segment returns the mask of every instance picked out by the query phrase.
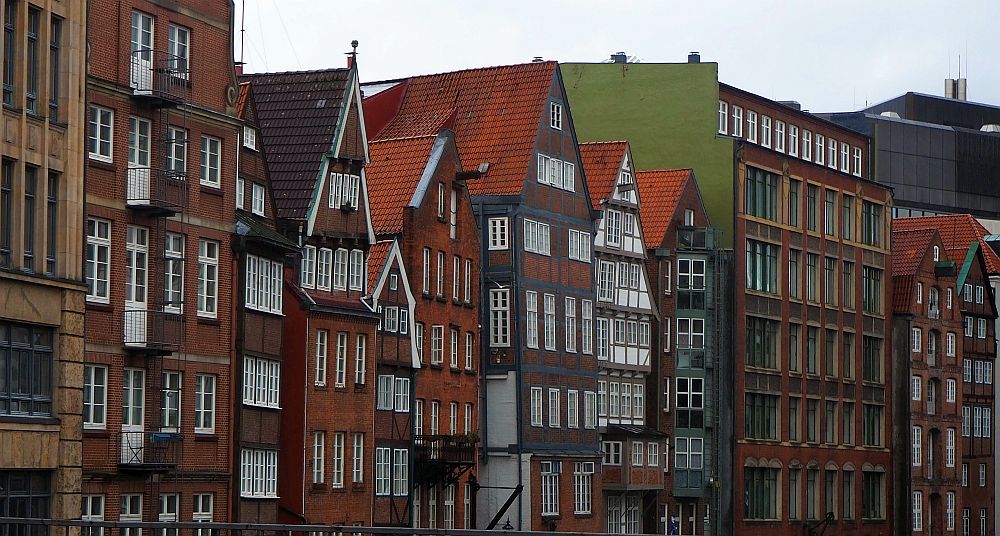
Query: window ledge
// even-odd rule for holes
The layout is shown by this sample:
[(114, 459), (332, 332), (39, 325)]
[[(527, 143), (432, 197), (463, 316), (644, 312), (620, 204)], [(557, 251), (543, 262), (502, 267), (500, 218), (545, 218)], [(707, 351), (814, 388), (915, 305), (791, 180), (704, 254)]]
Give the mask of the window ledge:
[(86, 309), (95, 311), (114, 312), (114, 307), (108, 302), (86, 300)]
[(84, 428), (83, 433), (84, 437), (93, 438), (109, 438), (112, 434), (105, 428)]
[(213, 195), (223, 197), (224, 193), (221, 188), (221, 185), (211, 185), (203, 182), (199, 182), (200, 189), (200, 193)]
[(198, 315), (197, 320), (198, 324), (217, 326), (221, 326), (221, 320), (217, 318), (202, 316)]
[(8, 415), (0, 415), (0, 422), (21, 423), (29, 424), (54, 425), (59, 425), (61, 421), (58, 418), (50, 416), (40, 416), (36, 417), (32, 416)]
[(218, 437), (213, 430), (212, 432), (206, 431), (194, 431), (194, 437), (195, 441), (200, 442), (218, 442)]
[(117, 170), (113, 162), (114, 161), (107, 161), (102, 159), (98, 159), (91, 156), (88, 160), (88, 166), (95, 168), (113, 172)]

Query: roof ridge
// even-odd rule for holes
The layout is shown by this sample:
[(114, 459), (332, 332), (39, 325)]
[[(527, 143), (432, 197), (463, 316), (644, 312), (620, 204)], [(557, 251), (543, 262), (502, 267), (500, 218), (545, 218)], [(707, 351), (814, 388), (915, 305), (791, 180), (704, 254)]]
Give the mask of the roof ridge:
[(516, 67), (523, 67), (537, 65), (543, 65), (558, 66), (559, 62), (553, 60), (537, 61), (497, 65), (465, 68), (451, 71), (445, 71), (433, 73), (411, 75), (396, 78), (380, 80), (368, 81), (361, 84), (364, 85), (376, 85), (390, 83), (400, 83), (415, 79), (479, 71), (484, 71), (494, 69), (502, 69)]
[(238, 76), (239, 79), (245, 78), (271, 76), (302, 74), (317, 74), (348, 71), (352, 68), (344, 67), (342, 68), (329, 68), (309, 70), (299, 70), (277, 71), (270, 72), (250, 73), (245, 72)]

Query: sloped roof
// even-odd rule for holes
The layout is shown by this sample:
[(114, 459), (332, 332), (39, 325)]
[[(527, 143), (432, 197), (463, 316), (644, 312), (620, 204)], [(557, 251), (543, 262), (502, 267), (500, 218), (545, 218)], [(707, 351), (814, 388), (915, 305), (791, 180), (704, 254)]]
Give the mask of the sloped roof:
[(488, 172), (479, 180), (470, 182), (468, 186), (471, 195), (516, 195), (521, 191), (530, 168), (539, 126), (558, 63), (549, 61), (506, 66), (492, 67), (413, 77), (406, 80), (400, 90), (405, 91), (396, 116), (375, 135), (373, 139), (395, 139), (407, 137), (434, 135), (443, 126), (451, 127), (456, 133), (456, 142), (463, 161), (474, 167), (484, 162), (491, 164)]
[(985, 258), (988, 274), (1000, 274), (1000, 258), (985, 242), (983, 238), (989, 235), (988, 230), (970, 214), (955, 214), (912, 218), (895, 218), (892, 223), (894, 230), (936, 229), (947, 251), (949, 258), (960, 264), (964, 261), (970, 245), (975, 241), (979, 241)]
[(369, 200), (373, 228), (377, 235), (393, 234), (402, 232), (403, 218), (403, 210), (411, 199), (424, 171), (436, 137), (432, 135), (399, 139), (375, 141), (369, 143), (370, 163), (366, 166)]
[(692, 170), (688, 168), (680, 169), (637, 171), (635, 177), (642, 205), (640, 212), (640, 219), (643, 235), (647, 241), (647, 246), (651, 247), (661, 242), (669, 225), (670, 219), (674, 214), (683, 188), (692, 175)]
[(579, 143), (580, 158), (584, 169), (593, 208), (600, 209), (600, 200), (605, 199), (610, 199), (613, 188), (617, 181), (622, 161), (628, 149), (628, 141), (607, 141), (605, 142), (597, 142)]
[(891, 234), (893, 298), (893, 312), (902, 313), (909, 312), (911, 303), (916, 272), (930, 247), (937, 233), (935, 229), (913, 229), (909, 230), (893, 230)]
[(240, 81), (248, 81), (252, 84), (258, 131), (263, 141), (275, 206), (279, 217), (298, 219), (304, 218), (314, 194), (323, 155), (331, 149), (352, 75), (350, 69), (330, 69), (328, 70), (255, 74), (242, 76)]
[(373, 292), (378, 281), (379, 277), (382, 272), (392, 246), (394, 242), (393, 240), (382, 240), (372, 245), (369, 250), (369, 255), (367, 265), (368, 275), (368, 284), (367, 288), (369, 293)]
[(236, 117), (243, 117), (244, 111), (249, 97), (250, 83), (248, 82), (239, 82), (239, 91), (236, 103)]

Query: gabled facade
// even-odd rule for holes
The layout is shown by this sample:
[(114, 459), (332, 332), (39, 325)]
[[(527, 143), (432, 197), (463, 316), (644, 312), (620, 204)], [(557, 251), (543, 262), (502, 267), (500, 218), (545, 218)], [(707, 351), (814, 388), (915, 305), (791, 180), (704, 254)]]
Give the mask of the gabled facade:
[(729, 317), (729, 284), (732, 253), (721, 249), (718, 229), (712, 228), (693, 170), (688, 169), (642, 171), (636, 172), (636, 180), (643, 202), (641, 220), (648, 253), (646, 263), (650, 276), (650, 286), (660, 317), (652, 347), (653, 372), (647, 382), (651, 415), (655, 415), (657, 429), (668, 436), (664, 463), (664, 486), (658, 494), (656, 506), (646, 520), (651, 528), (662, 522), (667, 533), (696, 534), (700, 529), (706, 533), (704, 512), (725, 512), (728, 508), (724, 499), (731, 490), (731, 483), (722, 480), (714, 489), (704, 487), (706, 475), (726, 474), (732, 470), (731, 458), (724, 454), (726, 445), (731, 441), (731, 395), (724, 385), (732, 366), (728, 351), (731, 340), (724, 324)]
[[(413, 481), (410, 525), (415, 527), (474, 528), (480, 398), (479, 298), (480, 233), (469, 195), (467, 181), (479, 180), (479, 171), (463, 171), (453, 132), (445, 127), (432, 135), (374, 141), (370, 145), (371, 161), (368, 170), (374, 229), (379, 238), (397, 240), (409, 287), (417, 298), (416, 310), (410, 314), (416, 363), (413, 407)], [(392, 318), (384, 313), (383, 326)]]
[(484, 453), (479, 468), (480, 495), (477, 504), (477, 527), (490, 528), (512, 492), (505, 488), (515, 488), (512, 509), (503, 513), (517, 529), (576, 531), (599, 531), (606, 527), (600, 513), (600, 458), (596, 414), (597, 363), (593, 355), (593, 319), (582, 314), (594, 305), (593, 264), (581, 256), (571, 259), (570, 236), (592, 235), (594, 219), (562, 79), (556, 63), (540, 62), (424, 76), (371, 86), (381, 90), (366, 100), (374, 140), (434, 134), (449, 118), (463, 163), (483, 173), (468, 186), (481, 234), (482, 294), (482, 388), (485, 392), (482, 436)]
[(232, 411), (234, 312), (238, 298), (234, 283), (233, 229), (237, 218), (234, 197), (241, 122), (234, 109), (237, 95), (231, 50), (233, 8), (231, 3), (134, 1), (136, 2), (89, 1), (89, 71), (86, 97), (90, 127), (86, 175), (87, 327), (86, 334), (84, 423), (83, 516), (111, 521), (229, 521), (233, 508)]
[[(6, 26), (2, 119), (8, 130), (0, 153), (0, 347), (0, 515), (27, 518), (78, 519), (80, 514), (80, 487), (83, 446), (81, 419), (94, 420), (80, 411), (95, 392), (84, 393), (84, 320), (87, 273), (84, 269), (84, 172), (87, 136), (84, 100), (87, 63), (87, 7), (85, 2), (16, 2), (9, 0), (2, 5)], [(7, 525), (3, 530), (10, 532), (36, 532), (44, 529)]]
[(936, 228), (908, 230), (893, 230), (892, 237), (894, 369), (896, 378), (908, 378), (906, 388), (901, 380), (894, 394), (895, 423), (893, 429), (894, 444), (909, 447), (895, 449), (894, 463), (897, 474), (910, 474), (912, 478), (899, 478), (893, 483), (896, 500), (896, 532), (901, 533), (921, 532), (933, 535), (953, 533), (960, 531), (964, 506), (962, 471), (965, 453), (961, 411), (964, 404), (963, 351), (963, 318), (956, 292), (957, 263), (951, 259)]
[[(255, 379), (266, 378), (269, 394), (280, 384), (280, 407), (299, 418), (282, 420), (278, 472), (279, 518), (285, 523), (372, 524), (372, 504), (376, 487), (373, 409), (376, 403), (376, 379), (371, 350), (378, 320), (370, 305), (363, 300), (368, 294), (367, 252), (375, 242), (370, 219), (364, 166), (369, 161), (356, 67), (348, 68), (319, 71), (248, 75), (259, 134), (262, 141), (280, 232), (300, 246), (299, 268), (285, 272), (285, 316), (280, 378), (269, 371), (276, 370), (277, 362), (264, 360)], [(263, 449), (266, 460), (272, 451)]]
[[(284, 325), (284, 273), (298, 254), (298, 246), (276, 230), (276, 218), (263, 149), (263, 141), (258, 139), (256, 116), (249, 82), (239, 84), (236, 113), (245, 122), (238, 138), (240, 155), (235, 192), (236, 221), (232, 238), (235, 271), (232, 275), (234, 286), (235, 327), (234, 331), (236, 359), (232, 369), (234, 378), (240, 378), (241, 394), (234, 407), (232, 427), (235, 433), (232, 456), (233, 474), (242, 475), (244, 467), (257, 464), (253, 457), (258, 453), (280, 452), (282, 411), (272, 402), (258, 397), (257, 388), (267, 389), (267, 385), (258, 382), (257, 373), (281, 375)], [(242, 477), (238, 493), (234, 498), (234, 520), (247, 523), (277, 523), (278, 497), (264, 493), (257, 497), (252, 489), (244, 491)]]
[(643, 533), (644, 513), (655, 508), (657, 493), (663, 486), (666, 441), (647, 416), (646, 390), (651, 370), (651, 340), (657, 317), (646, 269), (646, 251), (640, 218), (640, 195), (627, 142), (594, 142), (579, 145), (594, 210), (601, 211), (594, 240), (593, 261), (596, 267), (597, 298), (593, 313), (596, 331), (595, 351), (599, 367), (598, 386), (598, 420), (604, 457), (602, 472), (608, 533)]
[(420, 365), (417, 355), (414, 334), (416, 300), (410, 286), (398, 243), (395, 239), (376, 242), (369, 252), (370, 305), (378, 312), (380, 319), (374, 341), (374, 351), (377, 381), (374, 432), (375, 460), (373, 522), (376, 526), (409, 526), (411, 491), (409, 476), (412, 472), (413, 458), (412, 416), (414, 375)]
[(956, 263), (955, 306), (961, 310), (963, 326), (959, 336), (962, 356), (960, 481), (962, 485), (961, 510), (956, 510), (956, 531), (969, 527), (970, 533), (987, 533), (997, 520), (993, 497), (995, 486), (995, 423), (993, 416), (996, 401), (993, 374), (996, 352), (995, 328), (997, 313), (995, 286), (1000, 278), (1000, 257), (986, 243), (987, 229), (969, 214), (958, 214), (915, 218), (898, 218), (892, 221), (895, 230), (937, 229), (949, 257)]

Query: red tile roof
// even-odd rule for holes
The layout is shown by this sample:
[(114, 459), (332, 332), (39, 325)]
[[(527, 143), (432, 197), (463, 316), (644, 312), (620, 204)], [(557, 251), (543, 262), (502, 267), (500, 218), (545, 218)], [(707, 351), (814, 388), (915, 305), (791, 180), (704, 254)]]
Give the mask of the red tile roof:
[(248, 82), (241, 82), (239, 85), (239, 91), (236, 103), (236, 117), (243, 117), (245, 108), (249, 97), (250, 83)]
[(578, 145), (592, 203), (594, 209), (601, 209), (600, 202), (603, 199), (610, 199), (613, 188), (617, 181), (622, 162), (629, 147), (627, 141), (584, 142)]
[[(405, 92), (396, 115), (374, 138), (385, 139), (432, 135), (451, 120), (456, 134), (456, 142), (463, 161), (473, 167), (489, 162), (489, 171), (479, 180), (470, 182), (468, 187), (472, 195), (516, 195), (522, 190), (527, 174), (533, 164), (534, 145), (558, 64), (552, 61), (466, 70), (448, 73), (413, 77), (406, 80)], [(376, 99), (376, 94), (371, 101), (386, 100), (386, 106), (395, 106), (393, 99)]]
[(368, 293), (373, 292), (388, 257), (388, 254), (394, 241), (392, 240), (382, 240), (372, 245), (369, 250), (369, 255), (367, 264), (368, 270)]
[(241, 76), (242, 81), (251, 83), (258, 130), (262, 139), (276, 208), (279, 218), (304, 218), (313, 197), (323, 157), (331, 148), (340, 118), (342, 103), (352, 76), (350, 69), (329, 69), (329, 70), (257, 74)]
[(370, 163), (366, 166), (366, 174), (372, 225), (375, 233), (380, 236), (402, 232), (403, 220), (403, 211), (411, 199), (428, 161), (436, 136), (423, 136), (410, 138), (369, 142)]
[(986, 228), (970, 214), (955, 214), (912, 218), (902, 218), (894, 219), (892, 223), (894, 230), (936, 229), (947, 251), (949, 259), (960, 265), (964, 262), (968, 250), (973, 241), (978, 240), (983, 251), (988, 273), (993, 274), (1000, 274), (1000, 258), (982, 238), (990, 234)]
[(931, 227), (926, 229), (893, 230), (891, 234), (893, 298), (893, 310), (899, 314), (911, 311), (911, 301), (914, 295), (913, 291), (916, 272), (931, 246), (935, 241), (937, 231)]
[(684, 169), (656, 170), (638, 171), (635, 178), (639, 189), (639, 197), (641, 205), (640, 218), (644, 238), (648, 247), (657, 246), (662, 240), (667, 230), (670, 220), (674, 214), (685, 184), (691, 179), (692, 169)]

